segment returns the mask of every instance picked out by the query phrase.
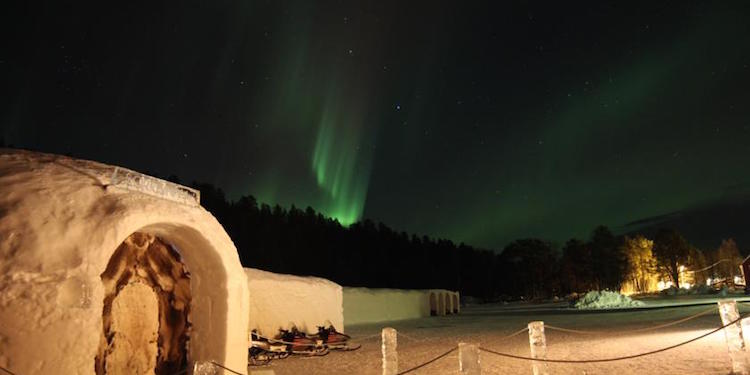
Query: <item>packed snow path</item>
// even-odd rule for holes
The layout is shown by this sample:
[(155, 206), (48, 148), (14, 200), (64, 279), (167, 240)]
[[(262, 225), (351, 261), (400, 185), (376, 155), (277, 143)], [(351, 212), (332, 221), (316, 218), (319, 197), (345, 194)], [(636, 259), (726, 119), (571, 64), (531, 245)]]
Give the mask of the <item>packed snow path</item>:
[[(702, 299), (688, 303), (705, 302), (709, 304), (662, 308), (604, 312), (594, 311), (579, 312), (560, 308), (562, 305), (490, 305), (467, 307), (460, 315), (395, 322), (388, 325), (399, 330), (398, 350), (399, 368), (402, 371), (427, 361), (456, 346), (458, 342), (478, 343), (489, 349), (520, 356), (529, 356), (528, 335), (524, 332), (509, 339), (502, 338), (526, 327), (529, 321), (542, 320), (548, 325), (590, 331), (600, 331), (601, 334), (587, 335), (547, 330), (548, 359), (601, 359), (636, 354), (658, 349), (688, 340), (721, 326), (718, 310), (680, 324), (648, 332), (623, 333), (622, 331), (642, 329), (667, 323), (706, 311), (716, 299)], [(668, 373), (701, 374), (728, 374), (731, 366), (723, 332), (718, 332), (693, 343), (661, 353), (634, 359), (605, 363), (567, 364), (549, 363), (550, 374), (600, 374), (623, 373), (659, 374)], [(309, 374), (381, 374), (380, 330), (384, 324), (349, 327), (347, 332), (355, 338), (364, 337), (361, 350), (353, 352), (334, 352), (324, 357), (295, 357), (273, 362), (269, 367), (279, 375), (304, 373)], [(484, 374), (531, 374), (531, 364), (527, 361), (499, 357), (483, 352), (480, 357)], [(418, 370), (412, 374), (458, 374), (458, 353), (454, 352), (434, 363)], [(750, 312), (750, 306), (740, 303), (740, 312)], [(663, 306), (670, 304), (662, 300), (651, 305)]]

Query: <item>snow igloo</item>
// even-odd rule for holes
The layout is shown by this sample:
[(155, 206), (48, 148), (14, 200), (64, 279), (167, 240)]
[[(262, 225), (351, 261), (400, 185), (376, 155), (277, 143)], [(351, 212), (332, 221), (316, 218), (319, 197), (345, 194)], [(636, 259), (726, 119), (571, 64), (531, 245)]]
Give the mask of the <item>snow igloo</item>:
[(294, 326), (301, 331), (310, 334), (317, 334), (319, 325), (325, 327), (332, 325), (338, 332), (344, 332), (343, 298), (341, 286), (329, 280), (317, 277), (289, 275), (269, 272), (257, 269), (245, 268), (249, 291), (252, 297), (250, 301), (248, 329), (267, 337), (274, 337), (279, 333), (279, 329), (290, 329)]
[(226, 367), (245, 371), (247, 363), (247, 332), (249, 297), (246, 279), (233, 243), (217, 220), (199, 204), (199, 193), (187, 188), (125, 169), (66, 157), (15, 150), (0, 149), (0, 323), (0, 366), (20, 374), (171, 374), (191, 368), (195, 361), (214, 361)]
[(429, 307), (431, 316), (458, 314), (460, 311), (459, 300), (459, 296), (458, 292), (448, 291), (450, 290), (434, 289), (425, 291), (428, 299)]

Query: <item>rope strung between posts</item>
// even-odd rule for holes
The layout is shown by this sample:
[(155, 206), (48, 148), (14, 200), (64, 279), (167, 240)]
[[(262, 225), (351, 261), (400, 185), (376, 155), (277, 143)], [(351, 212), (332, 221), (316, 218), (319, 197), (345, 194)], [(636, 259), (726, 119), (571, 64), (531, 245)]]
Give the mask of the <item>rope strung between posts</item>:
[(378, 338), (382, 336), (382, 333), (377, 333), (372, 335), (361, 337), (352, 337), (351, 340), (354, 341), (360, 342), (369, 340), (373, 338)]
[(748, 315), (745, 315), (725, 325), (719, 327), (709, 332), (683, 342), (663, 348), (643, 353), (642, 353), (620, 357), (599, 359), (587, 360), (574, 360), (552, 359), (533, 358), (494, 351), (480, 346), (478, 350), (504, 357), (523, 360), (544, 362), (561, 363), (592, 363), (611, 362), (642, 357), (667, 351), (693, 342), (701, 339), (722, 330), (731, 325), (735, 324)]
[[(655, 330), (683, 323), (690, 320), (706, 315), (716, 310), (715, 306), (693, 315), (675, 321), (655, 326), (629, 330), (615, 331), (606, 331), (607, 334), (613, 333), (616, 334), (644, 332)], [(565, 332), (571, 333), (592, 335), (605, 333), (606, 332), (599, 331), (583, 330), (571, 329), (545, 324), (545, 329), (555, 330)]]
[(528, 331), (528, 327), (525, 327), (515, 332), (505, 336), (499, 338), (493, 339), (489, 341), (494, 344), (495, 343), (512, 338)]
[(397, 333), (399, 337), (403, 337), (409, 340), (416, 342), (421, 342), (428, 341), (425, 339), (418, 339), (408, 335), (399, 331), (397, 331)]
[(15, 373), (11, 371), (4, 367), (0, 366), (0, 370), (1, 370), (6, 373), (10, 375), (16, 375)]
[[(453, 348), (426, 362), (419, 365), (398, 373), (397, 375), (400, 375), (410, 373), (437, 361), (445, 357), (458, 349), (458, 346)], [(508, 335), (494, 341), (508, 339), (528, 331), (528, 327), (526, 327)], [(422, 342), (420, 341), (427, 341), (423, 339), (417, 339), (404, 334), (400, 332), (396, 332), (399, 336), (403, 336), (413, 341)]]
[(212, 361), (210, 361), (210, 363), (221, 368), (226, 370), (234, 374), (239, 375), (244, 375), (244, 374), (231, 369), (224, 366), (216, 362)]
[(415, 371), (419, 369), (435, 362), (445, 357), (458, 349), (458, 347), (456, 346), (434, 358), (428, 361), (417, 366), (411, 368), (407, 370), (400, 372), (397, 373), (397, 375), (401, 375), (409, 373)]
[[(351, 340), (359, 342), (381, 337), (383, 333), (378, 333), (372, 335), (361, 337), (352, 337)], [(528, 331), (528, 327), (525, 327), (513, 333), (503, 337), (492, 340), (493, 341), (503, 340), (511, 338)], [(404, 333), (400, 331), (396, 331), (398, 335), (408, 340), (415, 342), (421, 342), (428, 341), (428, 339), (419, 339)]]
[(504, 340), (514, 337), (528, 331), (528, 327), (525, 327), (513, 333), (502, 337), (498, 339), (493, 340), (493, 341)]

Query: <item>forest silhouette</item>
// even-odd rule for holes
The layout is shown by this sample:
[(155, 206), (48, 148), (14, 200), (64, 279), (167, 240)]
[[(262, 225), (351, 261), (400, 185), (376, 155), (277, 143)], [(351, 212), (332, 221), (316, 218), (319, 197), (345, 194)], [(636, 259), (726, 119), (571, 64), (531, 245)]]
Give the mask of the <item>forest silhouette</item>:
[[(627, 237), (616, 236), (605, 226), (596, 227), (588, 240), (570, 239), (559, 250), (549, 241), (531, 238), (513, 241), (500, 252), (472, 247), (466, 244), (396, 231), (384, 224), (366, 219), (346, 227), (309, 207), (303, 210), (292, 206), (288, 209), (259, 203), (253, 196), (248, 195), (230, 202), (221, 189), (206, 183), (192, 183), (193, 187), (201, 191), (201, 204), (220, 221), (236, 245), (243, 266), (281, 273), (324, 277), (345, 286), (412, 289), (442, 288), (459, 291), (462, 296), (470, 296), (479, 301), (538, 299), (596, 290), (619, 290), (622, 284), (633, 272), (633, 263), (628, 261)], [(673, 247), (677, 253), (665, 255), (673, 259), (683, 259), (683, 264), (704, 265), (705, 260), (695, 261), (696, 252), (676, 231), (665, 231), (668, 235), (659, 236), (677, 241)], [(174, 176), (171, 181), (179, 182)]]

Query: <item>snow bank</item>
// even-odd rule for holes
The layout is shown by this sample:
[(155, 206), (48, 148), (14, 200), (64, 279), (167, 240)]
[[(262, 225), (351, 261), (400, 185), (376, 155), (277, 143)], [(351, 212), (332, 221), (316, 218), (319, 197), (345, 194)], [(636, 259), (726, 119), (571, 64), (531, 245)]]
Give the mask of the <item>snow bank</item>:
[(616, 292), (604, 291), (589, 291), (580, 299), (575, 303), (575, 307), (579, 309), (601, 309), (624, 308), (644, 306), (644, 303), (640, 301), (634, 300), (629, 297)]
[(343, 332), (344, 328), (344, 320), (342, 304), (342, 287), (331, 281), (322, 278), (293, 276), (268, 272), (256, 269), (245, 268), (250, 298), (249, 319), (249, 330), (257, 329), (262, 335), (274, 337), (280, 328), (288, 329), (293, 325), (301, 330), (312, 334), (317, 333), (317, 327), (332, 324), (338, 331)]
[[(177, 250), (189, 275), (191, 328), (188, 357), (193, 361), (213, 360), (235, 369), (245, 369), (247, 358), (248, 291), (246, 278), (233, 243), (216, 219), (173, 185), (123, 169), (117, 174), (112, 166), (54, 155), (0, 149), (0, 323), (0, 365), (20, 374), (91, 374), (103, 335), (103, 310), (106, 291), (102, 276), (118, 246), (135, 232), (158, 238)], [(140, 287), (122, 288), (126, 293), (112, 303), (113, 327), (131, 326), (119, 311), (128, 311), (121, 303), (134, 296), (147, 296)], [(153, 310), (153, 297), (143, 299), (145, 314)], [(153, 332), (153, 320), (149, 320), (141, 333)], [(159, 190), (171, 187), (170, 191), (158, 198)], [(153, 352), (153, 347), (137, 349)], [(137, 354), (117, 352), (118, 356)], [(148, 341), (139, 336), (138, 341)]]
[(415, 290), (354, 288), (345, 287), (343, 291), (344, 321), (346, 325), (350, 325), (419, 318), (434, 315), (443, 315), (459, 312), (458, 293), (446, 290)]

